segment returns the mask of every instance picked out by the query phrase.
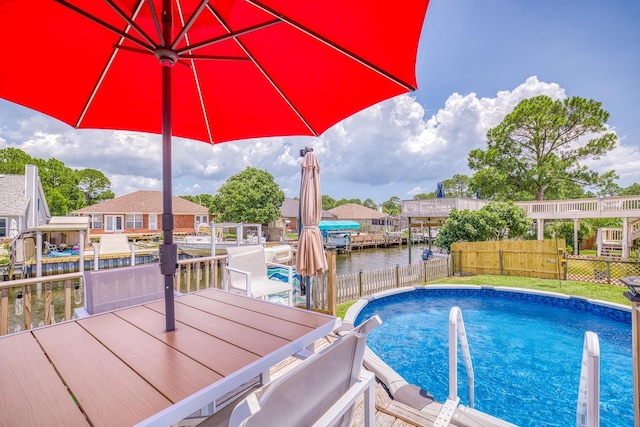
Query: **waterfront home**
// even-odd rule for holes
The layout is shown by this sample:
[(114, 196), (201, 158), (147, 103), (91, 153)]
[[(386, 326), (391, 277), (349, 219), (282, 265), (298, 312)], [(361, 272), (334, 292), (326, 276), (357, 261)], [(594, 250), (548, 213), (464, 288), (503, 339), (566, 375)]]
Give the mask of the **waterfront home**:
[(48, 207), (38, 172), (38, 168), (34, 165), (26, 164), (24, 175), (0, 174), (0, 242), (7, 241), (19, 234), (22, 230), (31, 229), (46, 223), (51, 216)]
[[(76, 210), (73, 214), (90, 217), (90, 228), (93, 235), (116, 233), (122, 233), (131, 236), (136, 236), (160, 234), (162, 230), (161, 218), (163, 213), (162, 192), (158, 191), (140, 190), (127, 195), (108, 200)], [(208, 212), (208, 208), (174, 195), (172, 199), (174, 219), (174, 232), (180, 234), (190, 234), (195, 233), (198, 224), (211, 221), (212, 216)]]
[[(292, 232), (297, 232), (298, 228), (299, 206), (299, 201), (292, 198), (285, 198), (285, 199), (280, 209), (281, 210), (281, 214), (280, 218), (270, 224), (265, 230), (270, 236), (270, 240), (281, 240), (283, 233)], [(333, 220), (338, 219), (336, 215), (326, 210), (322, 210), (322, 220)]]
[(387, 215), (379, 211), (355, 203), (351, 203), (343, 205), (328, 210), (340, 220), (349, 220), (357, 222), (361, 224), (361, 231), (369, 233), (379, 233), (384, 231), (387, 219)]

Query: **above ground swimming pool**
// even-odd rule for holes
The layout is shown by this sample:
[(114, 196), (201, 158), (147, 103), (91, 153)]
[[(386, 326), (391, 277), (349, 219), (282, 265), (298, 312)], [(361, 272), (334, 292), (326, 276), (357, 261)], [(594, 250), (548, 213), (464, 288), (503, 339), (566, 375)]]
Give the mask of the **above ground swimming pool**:
[[(618, 427), (633, 426), (633, 400), (631, 341), (631, 312), (591, 303), (583, 299), (530, 294), (489, 288), (467, 289), (431, 289), (427, 287), (372, 300), (362, 309), (356, 320), (356, 324), (378, 313), (384, 323), (371, 333), (368, 342), (369, 347), (409, 382), (417, 384), (434, 394), (438, 401), (444, 402), (448, 394), (448, 322), (450, 309), (454, 306), (461, 307), (475, 374), (475, 408), (520, 426), (575, 426), (577, 401), (584, 335), (587, 330), (598, 334), (601, 355), (600, 416), (601, 426)], [(463, 404), (468, 406), (467, 377), (459, 349), (458, 364), (458, 393)]]

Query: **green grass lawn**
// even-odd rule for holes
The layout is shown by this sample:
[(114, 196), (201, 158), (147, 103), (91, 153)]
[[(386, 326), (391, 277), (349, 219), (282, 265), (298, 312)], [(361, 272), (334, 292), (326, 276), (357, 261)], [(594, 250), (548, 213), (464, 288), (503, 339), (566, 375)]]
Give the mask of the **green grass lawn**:
[[(452, 277), (435, 281), (427, 284), (466, 284), (492, 286), (497, 286), (514, 287), (539, 290), (606, 301), (627, 305), (632, 304), (622, 293), (628, 289), (620, 286), (613, 285), (571, 281), (563, 281), (511, 276), (487, 275), (477, 275), (475, 276)], [(348, 308), (356, 302), (354, 301), (338, 305), (337, 310), (338, 317), (343, 318)]]

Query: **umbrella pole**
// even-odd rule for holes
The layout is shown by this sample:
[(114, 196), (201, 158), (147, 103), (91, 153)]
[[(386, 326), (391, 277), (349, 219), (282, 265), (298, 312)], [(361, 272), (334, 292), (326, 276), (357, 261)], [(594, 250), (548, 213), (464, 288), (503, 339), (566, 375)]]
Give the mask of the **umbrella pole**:
[[(174, 218), (172, 211), (172, 149), (171, 145), (172, 133), (171, 79), (172, 63), (161, 61), (162, 67), (162, 141), (163, 173), (163, 210), (162, 219), (163, 243), (160, 247), (160, 267), (164, 280), (165, 312), (166, 332), (171, 332), (175, 330), (174, 292), (174, 276), (177, 270), (177, 245), (173, 243)], [(164, 0), (162, 21), (165, 40), (171, 40), (171, 24), (170, 1)]]

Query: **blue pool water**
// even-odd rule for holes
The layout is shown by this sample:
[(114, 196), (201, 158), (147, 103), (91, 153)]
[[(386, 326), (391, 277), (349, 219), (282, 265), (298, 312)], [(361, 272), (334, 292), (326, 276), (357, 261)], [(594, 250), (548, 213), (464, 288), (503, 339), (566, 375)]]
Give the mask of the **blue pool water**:
[[(593, 305), (577, 298), (570, 300), (485, 289), (472, 290), (418, 290), (370, 301), (359, 314), (356, 324), (377, 313), (384, 323), (370, 334), (368, 344), (378, 355), (409, 382), (417, 384), (434, 394), (438, 401), (445, 401), (448, 394), (448, 319), (451, 306), (461, 307), (468, 338), (475, 377), (475, 408), (521, 426), (576, 426), (576, 408), (584, 335), (587, 330), (598, 334), (601, 356), (600, 414), (602, 427), (633, 426), (631, 331), (630, 313)], [(458, 391), (462, 404), (468, 405), (467, 375), (459, 352)]]

